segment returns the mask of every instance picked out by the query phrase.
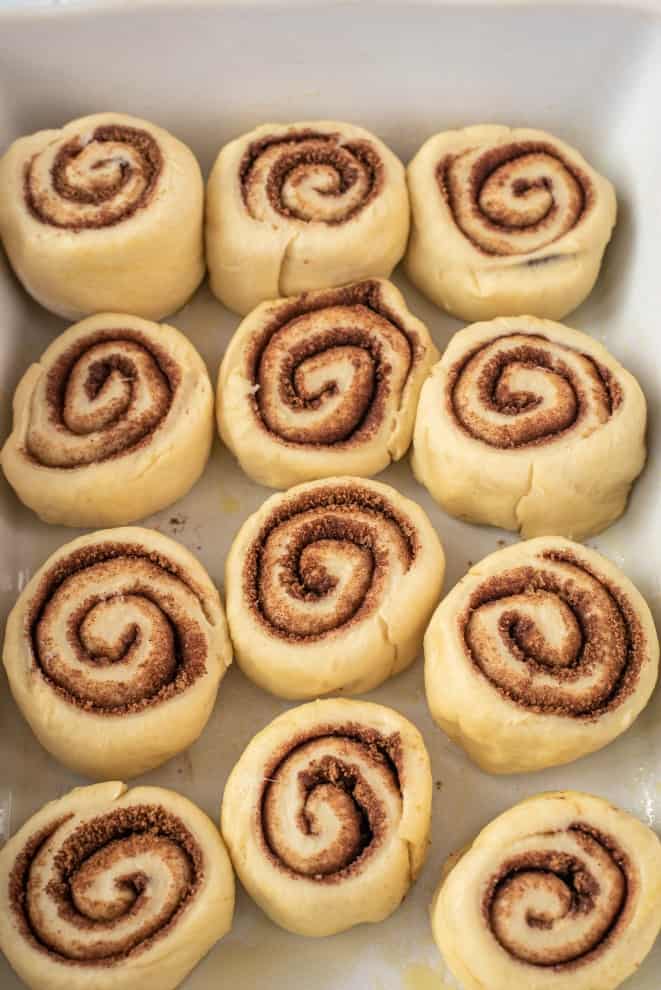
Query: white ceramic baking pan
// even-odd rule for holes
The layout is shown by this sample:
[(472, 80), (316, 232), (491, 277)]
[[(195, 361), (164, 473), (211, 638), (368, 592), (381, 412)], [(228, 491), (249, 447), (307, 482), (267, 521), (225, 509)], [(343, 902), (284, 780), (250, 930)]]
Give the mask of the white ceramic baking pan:
[[(592, 543), (632, 576), (661, 620), (661, 372), (661, 208), (659, 103), (661, 99), (661, 14), (652, 7), (412, 3), (192, 4), (70, 5), (0, 13), (0, 150), (17, 136), (97, 110), (120, 109), (161, 123), (191, 145), (207, 171), (221, 144), (266, 120), (340, 118), (366, 125), (408, 160), (426, 136), (441, 129), (485, 121), (544, 127), (577, 146), (617, 187), (621, 215), (599, 282), (590, 299), (567, 321), (599, 338), (640, 379), (650, 402), (650, 460), (623, 519)], [(189, 977), (187, 990), (224, 987), (250, 990), (263, 984), (275, 990), (429, 990), (455, 986), (435, 950), (428, 923), (428, 907), (443, 859), (495, 815), (528, 794), (555, 788), (583, 788), (615, 801), (654, 828), (661, 829), (661, 695), (659, 691), (630, 732), (603, 751), (567, 767), (521, 777), (491, 777), (475, 769), (432, 723), (425, 706), (421, 661), (369, 697), (400, 709), (421, 728), (432, 756), (435, 785), (432, 844), (427, 865), (411, 895), (389, 921), (319, 941), (295, 937), (274, 927), (244, 894), (239, 893), (234, 929)], [(197, 744), (146, 779), (182, 791), (216, 819), (226, 775), (252, 735), (286, 705), (257, 689), (234, 667), (222, 684), (214, 715)], [(174, 536), (198, 554), (218, 583), (232, 534), (268, 494), (242, 475), (219, 443), (204, 478), (184, 501), (144, 523)], [(3, 678), (0, 684), (0, 801), (11, 804), (11, 831), (46, 801), (82, 782), (43, 752), (18, 713)], [(0, 430), (8, 431), (12, 392), (23, 370), (65, 326), (27, 298), (0, 255)], [(0, 608), (3, 620), (19, 591), (45, 556), (76, 534), (38, 522), (0, 482)], [(424, 505), (442, 538), (448, 557), (447, 589), (475, 562), (512, 535), (472, 526), (448, 518), (416, 484), (405, 460), (381, 477)], [(238, 322), (203, 290), (170, 321), (190, 335), (215, 377), (224, 348)], [(398, 277), (412, 310), (426, 321), (441, 348), (459, 325), (434, 308)], [(627, 985), (630, 990), (660, 990), (661, 943)], [(0, 987), (13, 990), (20, 985), (6, 963), (0, 960)], [(6, 806), (0, 828), (8, 826)]]

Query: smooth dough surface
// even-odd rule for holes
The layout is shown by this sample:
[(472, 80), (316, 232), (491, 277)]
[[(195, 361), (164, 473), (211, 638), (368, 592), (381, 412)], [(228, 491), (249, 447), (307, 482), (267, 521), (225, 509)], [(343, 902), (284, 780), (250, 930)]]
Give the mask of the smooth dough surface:
[(439, 355), (424, 324), (410, 313), (400, 292), (389, 281), (375, 280), (261, 304), (238, 327), (223, 358), (218, 381), (217, 414), (220, 434), (247, 474), (256, 482), (279, 489), (324, 477), (347, 474), (370, 477), (405, 455), (410, 443), (421, 384)]
[[(289, 931), (308, 936), (326, 936), (362, 923), (383, 921), (399, 906), (421, 869), (427, 855), (432, 786), (429, 758), (419, 731), (393, 709), (361, 701), (326, 698), (284, 712), (251, 740), (232, 772), (223, 795), (221, 828), (237, 873), (248, 893), (273, 921)], [(301, 790), (300, 779), (308, 781), (310, 790)]]
[(598, 797), (571, 791), (546, 793), (527, 799), (499, 816), (480, 833), (468, 851), (454, 859), (437, 889), (431, 909), (433, 935), (448, 965), (465, 990), (615, 990), (640, 964), (652, 947), (661, 926), (661, 844), (654, 832), (635, 818)]
[(159, 319), (182, 307), (196, 289), (204, 276), (203, 229), (204, 185), (197, 160), (189, 148), (166, 131), (142, 119), (112, 112), (95, 114), (74, 120), (59, 130), (45, 130), (16, 140), (0, 161), (0, 235), (14, 271), (28, 292), (44, 307), (65, 318), (74, 319), (104, 311), (131, 312), (149, 319)]
[(407, 174), (412, 212), (412, 230), (405, 263), (410, 279), (431, 300), (455, 316), (470, 321), (527, 313), (560, 320), (584, 300), (594, 285), (616, 218), (616, 197), (611, 183), (596, 172), (575, 149), (544, 131), (478, 124), (461, 130), (440, 133), (428, 139), (408, 166)]
[(414, 431), (412, 465), (415, 475), (447, 512), (465, 520), (520, 531), (521, 536), (560, 535), (579, 540), (603, 530), (624, 512), (632, 483), (645, 465), (646, 400), (636, 380), (594, 338), (560, 324), (531, 317), (511, 317), (475, 324), (457, 332), (422, 388)]
[(225, 580), (228, 620), (237, 663), (248, 677), (263, 688), (283, 698), (308, 699), (340, 690), (353, 694), (365, 693), (409, 666), (420, 652), (424, 631), (441, 592), (445, 562), (439, 539), (423, 509), (382, 483), (346, 477), (300, 485), (268, 499), (241, 527), (227, 557)]
[(438, 606), (425, 635), (425, 681), (428, 704), (435, 720), (483, 769), (493, 773), (529, 772), (571, 761), (603, 747), (629, 728), (651, 696), (658, 676), (659, 644), (651, 613), (641, 594), (617, 567), (595, 551), (558, 537), (542, 537), (499, 550), (475, 565)]
[(217, 158), (207, 185), (206, 226), (207, 257), (212, 291), (228, 307), (243, 316), (264, 301), (377, 276), (388, 277), (404, 253), (409, 230), (409, 204), (404, 169), (398, 158), (374, 135), (360, 127), (334, 121), (314, 121), (289, 124), (265, 124), (225, 145)]
[(128, 790), (124, 784), (114, 781), (78, 788), (49, 803), (29, 819), (0, 852), (0, 947), (22, 981), (33, 990), (175, 990), (199, 961), (231, 927), (234, 905), (234, 877), (229, 857), (216, 827), (198, 807), (173, 791), (147, 786)]
[(67, 329), (51, 343), (37, 363), (30, 366), (19, 383), (13, 400), (13, 427), (0, 455), (3, 472), (20, 499), (46, 522), (75, 527), (114, 526), (137, 521), (168, 506), (187, 493), (201, 475), (208, 460), (214, 432), (213, 391), (204, 362), (186, 336), (175, 328), (119, 313), (106, 313), (85, 319)]
[(63, 546), (44, 563), (24, 589), (9, 616), (5, 633), (3, 659), (13, 697), (41, 744), (63, 765), (92, 778), (134, 777), (161, 764), (192, 744), (203, 731), (214, 705), (220, 681), (231, 662), (232, 653), (220, 596), (203, 567), (186, 548), (156, 531), (130, 527), (90, 533)]

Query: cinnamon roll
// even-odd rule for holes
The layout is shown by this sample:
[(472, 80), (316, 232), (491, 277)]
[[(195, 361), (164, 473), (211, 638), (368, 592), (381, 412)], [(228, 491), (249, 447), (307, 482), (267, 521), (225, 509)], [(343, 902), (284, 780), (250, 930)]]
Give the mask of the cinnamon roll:
[(465, 321), (481, 320), (503, 315), (525, 315), (561, 319), (584, 301), (597, 279), (603, 254), (616, 220), (616, 197), (611, 183), (595, 171), (576, 150), (544, 131), (482, 125), (438, 134), (428, 139), (407, 168), (412, 211), (412, 233), (406, 258), (407, 271), (414, 284), (435, 303)]
[(28, 368), (15, 393), (13, 430), (0, 455), (5, 476), (21, 500), (46, 522), (79, 527), (119, 525), (141, 519), (167, 506), (187, 493), (201, 475), (209, 457), (213, 435), (213, 392), (203, 360), (187, 338), (176, 329), (123, 314), (100, 314), (73, 325), (51, 343), (37, 363)]
[(220, 598), (204, 568), (182, 545), (154, 531), (137, 528), (120, 528), (81, 536), (54, 553), (39, 569), (22, 592), (7, 621), (3, 655), (12, 695), (39, 741), (58, 760), (75, 771), (93, 777), (132, 777), (158, 766), (193, 743), (202, 732), (211, 713), (220, 682), (231, 661), (231, 648)]
[(409, 447), (420, 388), (438, 354), (426, 327), (410, 313), (396, 286), (383, 280), (371, 280), (340, 288), (310, 293), (282, 301), (263, 303), (242, 322), (232, 339), (221, 366), (218, 385), (217, 411), (220, 434), (247, 474), (257, 482), (276, 488), (338, 474), (369, 476), (383, 470), (391, 461), (400, 459)]
[(225, 846), (213, 822), (191, 802), (171, 791), (155, 787), (128, 789), (120, 782), (109, 782), (78, 788), (41, 808), (0, 851), (0, 947), (22, 981), (34, 990), (174, 990), (231, 925), (234, 905), (234, 876)]
[(264, 301), (377, 276), (388, 277), (405, 250), (409, 227), (409, 203), (403, 166), (397, 157), (374, 135), (359, 127), (331, 120), (290, 124), (265, 124), (227, 144), (221, 151), (211, 173), (207, 189), (206, 238), (211, 287), (217, 298), (232, 310), (244, 315)]
[(237, 873), (247, 892), (274, 922), (289, 931), (308, 936), (326, 936), (365, 922), (381, 922), (399, 906), (421, 869), (427, 854), (431, 809), (431, 773), (428, 755), (420, 732), (400, 714), (378, 704), (328, 698), (285, 711), (252, 739), (230, 775), (222, 799), (221, 828)]
[(517, 804), (483, 829), (470, 848), (451, 863), (436, 892), (431, 911), (433, 935), (446, 962), (466, 990), (511, 990), (518, 987), (535, 990), (613, 990), (638, 968), (655, 941), (661, 925), (661, 844), (654, 832), (632, 816), (595, 796), (568, 791), (541, 794)]
[(658, 674), (659, 644), (652, 617), (644, 598), (620, 570), (597, 552), (561, 538), (542, 537), (498, 550), (474, 566), (437, 608), (425, 636), (425, 683), (428, 703), (435, 721), (485, 770), (495, 773), (527, 772), (566, 763), (602, 747), (627, 730), (650, 699)]
[(306, 699), (339, 690), (349, 693), (365, 693), (410, 665), (419, 653), (426, 625), (440, 594), (444, 572), (444, 551), (424, 510), (384, 484), (345, 477), (304, 484), (271, 497), (244, 524), (235, 539), (226, 562), (227, 616), (237, 661), (246, 675), (261, 687), (283, 698)]
[(59, 130), (44, 130), (15, 141), (0, 161), (0, 234), (13, 269), (28, 292), (48, 310), (71, 320), (102, 311), (129, 312), (156, 320), (180, 308), (191, 296), (204, 276), (203, 233), (204, 187), (199, 165), (189, 148), (164, 130), (144, 120), (117, 113), (100, 113), (74, 120)]
[(646, 401), (637, 381), (592, 337), (562, 325), (529, 317), (499, 319), (473, 325), (457, 333), (422, 388), (414, 431), (412, 466), (416, 476), (448, 513), (470, 521), (519, 530), (524, 537), (553, 534), (579, 539), (603, 530), (624, 512), (632, 483), (645, 464)]

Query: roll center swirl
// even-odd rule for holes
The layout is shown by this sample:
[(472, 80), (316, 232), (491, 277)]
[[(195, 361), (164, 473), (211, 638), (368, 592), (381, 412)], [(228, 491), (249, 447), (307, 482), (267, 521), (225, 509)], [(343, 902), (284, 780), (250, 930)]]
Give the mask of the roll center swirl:
[(202, 853), (192, 835), (179, 819), (160, 806), (132, 805), (87, 819), (74, 814), (32, 838), (17, 861), (10, 879), (11, 901), (25, 935), (41, 949), (67, 961), (81, 965), (102, 961), (106, 965), (118, 962), (164, 935), (194, 896), (203, 875)]
[(471, 149), (442, 159), (437, 168), (437, 180), (456, 224), (472, 245), (485, 254), (496, 256), (514, 256), (533, 252), (553, 244), (577, 226), (591, 207), (593, 196), (591, 181), (578, 166), (570, 162), (549, 142), (519, 142), (495, 147)]
[(25, 200), (33, 215), (42, 223), (77, 231), (111, 226), (129, 218), (149, 202), (156, 188), (163, 163), (159, 144), (146, 130), (116, 124), (96, 127), (93, 132), (50, 144), (27, 164), (25, 176)]
[(272, 213), (293, 221), (338, 224), (350, 220), (378, 194), (382, 182), (383, 164), (376, 149), (367, 141), (343, 142), (340, 134), (325, 134), (305, 130), (281, 135), (273, 135), (253, 143), (246, 152), (241, 165), (240, 176), (243, 198), (250, 215), (258, 220), (265, 220)]
[(535, 835), (515, 842), (512, 854), (489, 887), (483, 907), (494, 936), (506, 951), (521, 961), (531, 965), (554, 967), (576, 965), (603, 949), (609, 936), (622, 918), (626, 908), (629, 884), (626, 860), (611, 841), (578, 822), (567, 830)]
[(517, 704), (534, 711), (592, 718), (617, 707), (633, 691), (639, 674), (643, 650), (641, 630), (636, 615), (621, 593), (573, 557), (545, 555), (537, 567), (522, 566), (485, 580), (471, 598), (468, 610), (460, 619), (467, 649), (475, 665), (494, 687)]
[(391, 832), (395, 835), (402, 812), (402, 801), (397, 772), (392, 756), (394, 741), (379, 739), (375, 733), (345, 735), (343, 730), (335, 729), (334, 733), (304, 740), (291, 748), (274, 769), (269, 772), (262, 803), (262, 823), (266, 845), (279, 864), (293, 872), (319, 881), (333, 879), (359, 868), (363, 859), (375, 852)]

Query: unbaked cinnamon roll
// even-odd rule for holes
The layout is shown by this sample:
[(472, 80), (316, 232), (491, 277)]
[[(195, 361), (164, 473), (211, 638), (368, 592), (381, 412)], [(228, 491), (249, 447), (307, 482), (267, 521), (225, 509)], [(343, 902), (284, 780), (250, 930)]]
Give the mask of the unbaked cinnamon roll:
[(246, 890), (273, 921), (294, 933), (311, 936), (331, 935), (360, 923), (382, 921), (398, 907), (421, 869), (427, 854), (431, 809), (431, 774), (428, 754), (419, 731), (400, 714), (381, 705), (329, 698), (301, 706), (279, 716), (252, 739), (229, 777), (222, 802), (221, 827), (235, 868)]
[(290, 124), (265, 124), (223, 147), (211, 172), (207, 189), (206, 239), (211, 288), (220, 301), (243, 316), (263, 301), (377, 276), (388, 277), (404, 253), (409, 229), (409, 205), (404, 170), (400, 160), (374, 135), (359, 127), (331, 120)]
[(514, 990), (613, 990), (638, 968), (652, 947), (661, 926), (661, 843), (652, 831), (635, 818), (597, 797), (569, 791), (543, 794), (527, 799), (498, 817), (481, 832), (467, 851), (448, 864), (430, 909), (434, 937), (449, 967), (466, 990)]
[(365, 693), (410, 665), (420, 651), (424, 630), (441, 591), (445, 560), (440, 542), (424, 510), (384, 484), (345, 477), (305, 484), (271, 497), (246, 521), (235, 538), (226, 562), (227, 615), (237, 661), (246, 675), (263, 688), (283, 698), (306, 699), (339, 690), (349, 693)]
[(447, 311), (467, 321), (528, 314), (560, 320), (584, 300), (595, 283), (616, 218), (616, 199), (611, 183), (595, 171), (575, 149), (543, 131), (487, 125), (436, 134), (425, 143), (407, 168), (412, 210), (412, 233), (406, 259), (407, 273), (422, 292)]
[(101, 314), (76, 323), (53, 341), (39, 361), (28, 369), (15, 392), (13, 429), (0, 454), (3, 472), (21, 500), (46, 522), (79, 527), (119, 525), (146, 517), (185, 495), (201, 475), (209, 457), (213, 435), (213, 393), (204, 362), (189, 340), (175, 328), (122, 314)]
[(553, 534), (579, 539), (603, 530), (624, 512), (632, 483), (645, 464), (646, 401), (637, 381), (594, 338), (562, 325), (530, 317), (504, 318), (474, 325), (457, 333), (422, 388), (415, 424), (412, 464), (415, 475), (447, 512), (471, 522), (484, 523), (520, 531), (524, 537)]
[(234, 876), (225, 846), (213, 822), (191, 802), (169, 790), (155, 787), (128, 789), (122, 783), (111, 782), (80, 788), (46, 805), (26, 822), (0, 853), (0, 947), (20, 978), (33, 990), (174, 990), (231, 925), (234, 905)]
[(630, 727), (651, 696), (658, 674), (659, 644), (653, 620), (645, 600), (624, 574), (597, 552), (564, 539), (544, 537), (500, 549), (475, 565), (439, 605), (425, 635), (425, 680), (428, 703), (435, 721), (485, 770), (496, 773), (526, 772), (566, 763), (603, 747)]
[(411, 314), (397, 288), (386, 280), (371, 280), (344, 287), (305, 294), (290, 299), (262, 304), (238, 327), (225, 354), (218, 381), (217, 411), (220, 434), (247, 474), (257, 482), (277, 488), (339, 474), (369, 476), (383, 470), (391, 461), (400, 459), (409, 447), (420, 387), (439, 355), (424, 324)]
[(58, 550), (39, 569), (22, 592), (7, 621), (3, 655), (12, 695), (41, 744), (66, 766), (91, 777), (132, 777), (159, 765), (192, 744), (204, 729), (214, 704), (220, 682), (232, 658), (221, 599), (203, 567), (186, 548), (155, 531), (137, 528), (120, 528), (82, 536)]
[(100, 113), (74, 120), (61, 129), (41, 131), (15, 141), (0, 161), (0, 234), (13, 269), (28, 292), (47, 309), (71, 320), (102, 311), (129, 312), (156, 320), (180, 308), (194, 292), (204, 275), (203, 234), (204, 187), (199, 165), (189, 148), (164, 130), (144, 120), (117, 113)]

